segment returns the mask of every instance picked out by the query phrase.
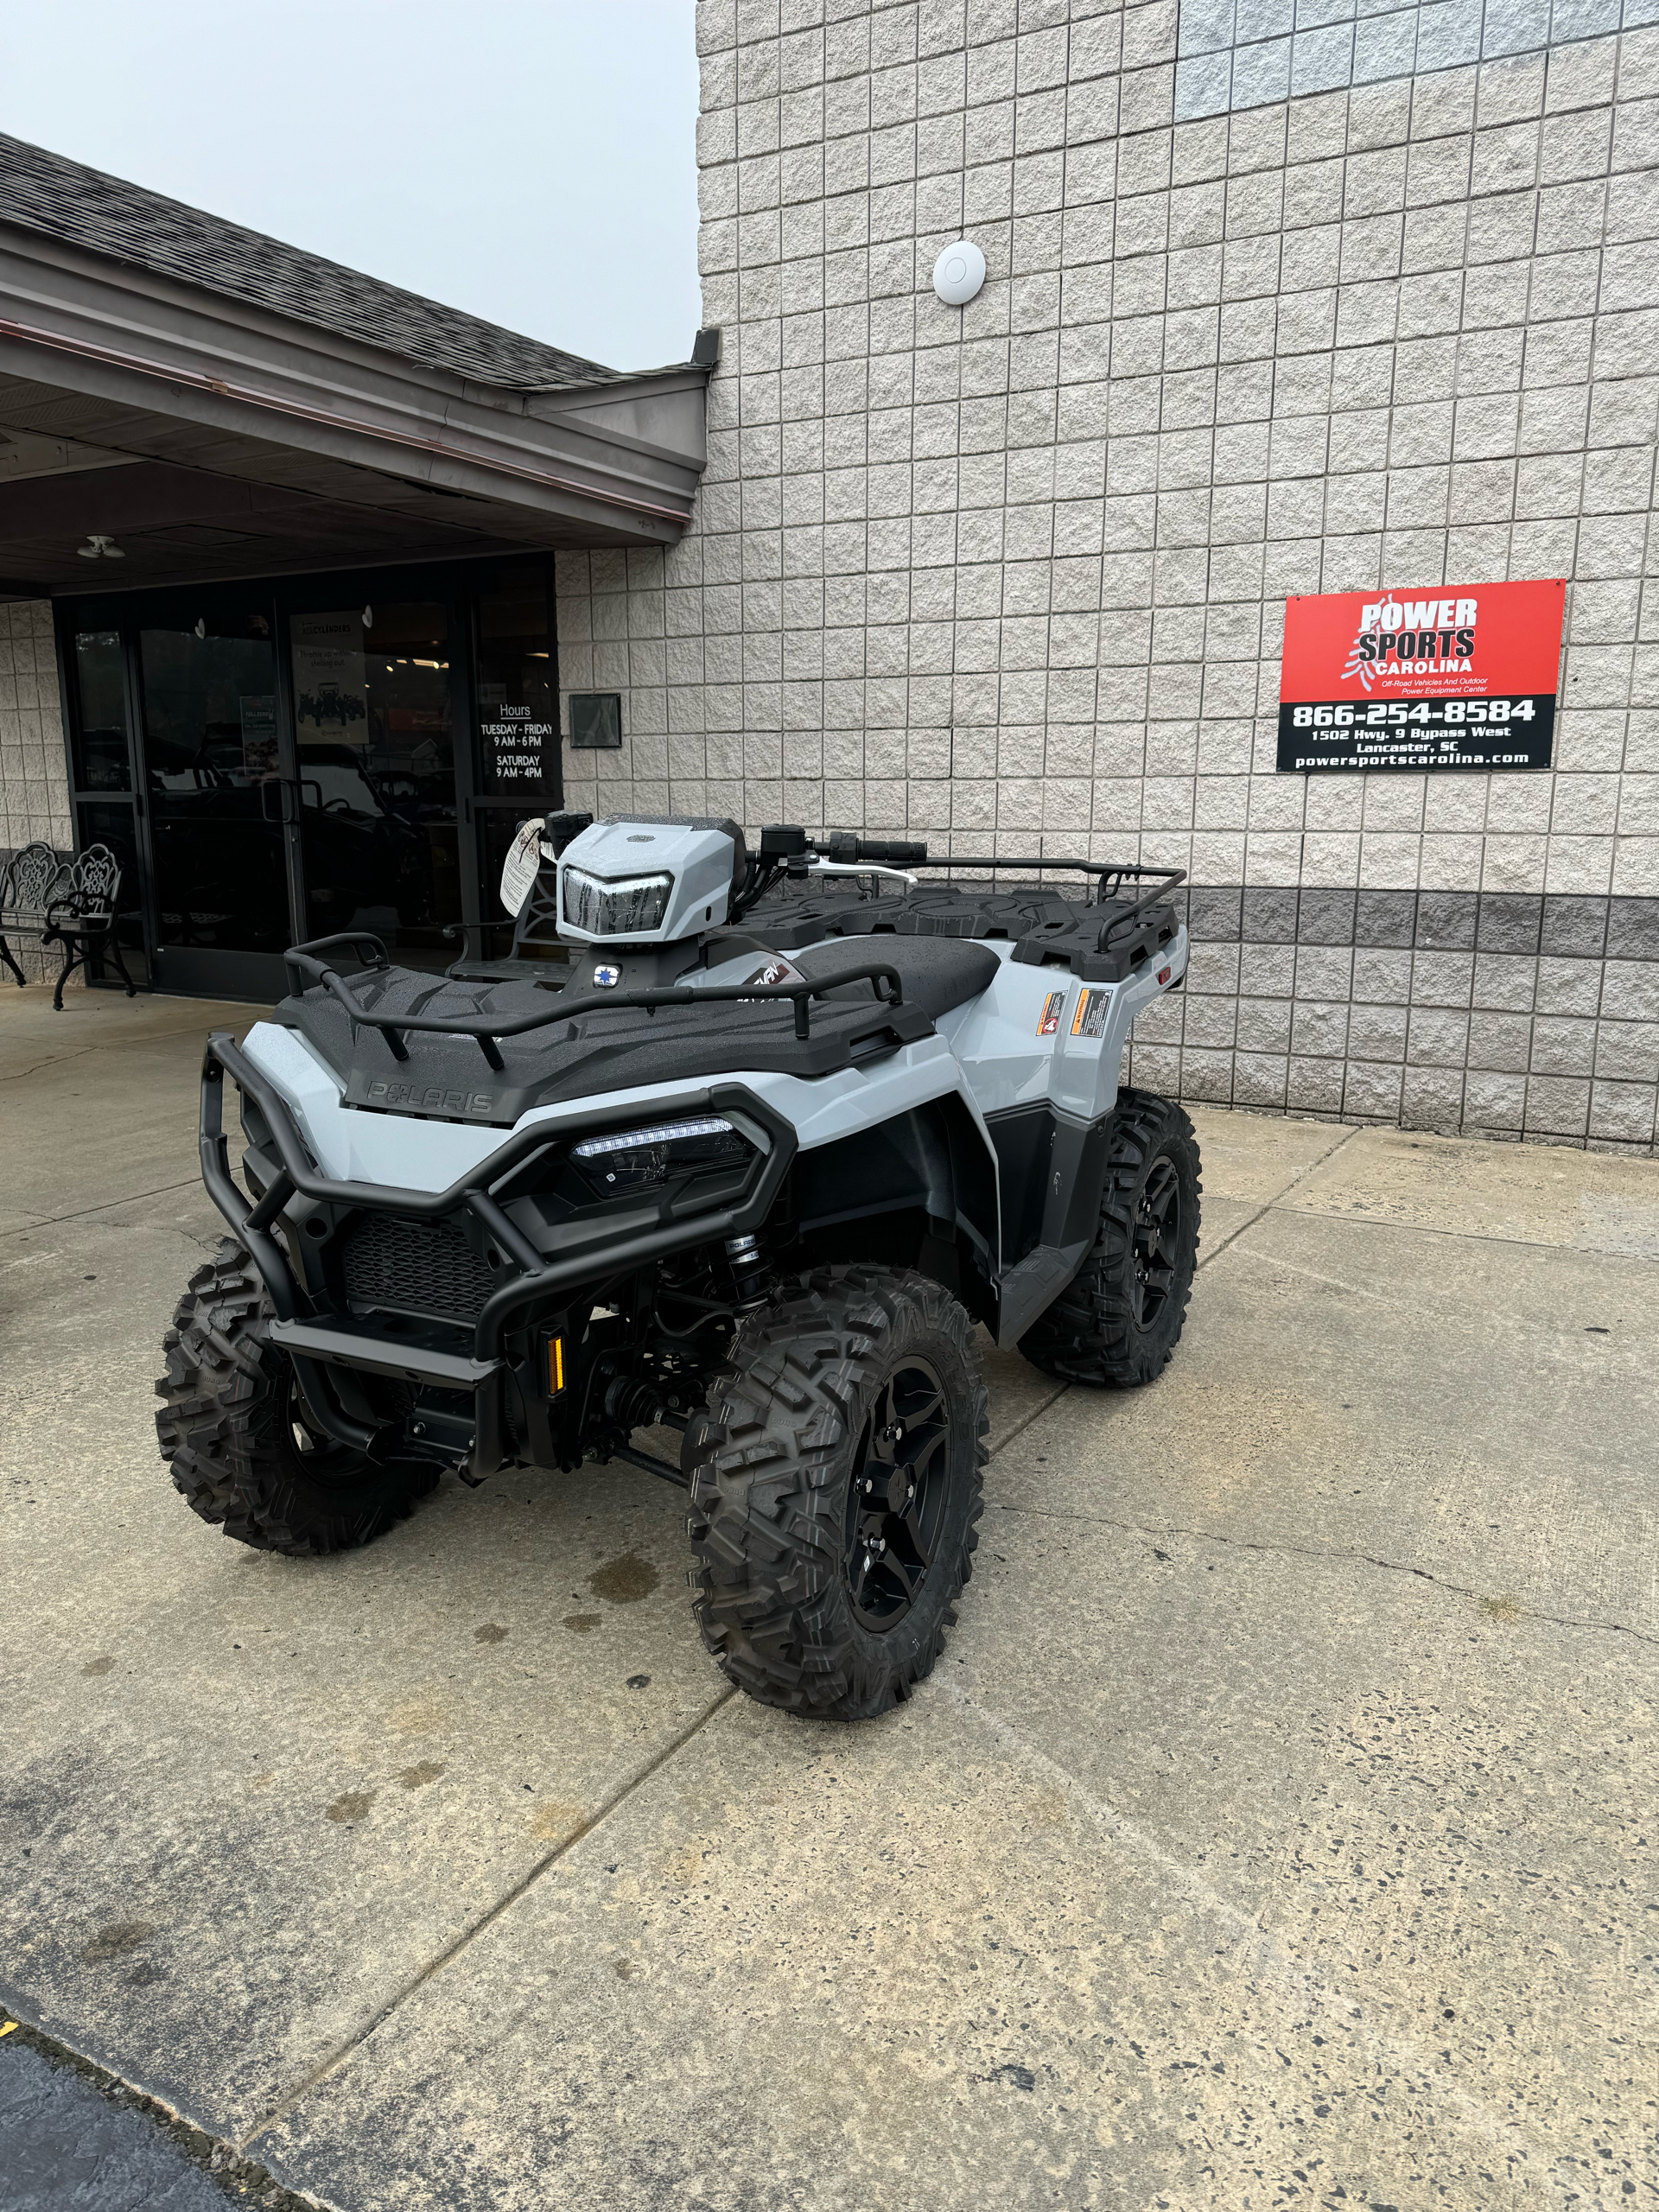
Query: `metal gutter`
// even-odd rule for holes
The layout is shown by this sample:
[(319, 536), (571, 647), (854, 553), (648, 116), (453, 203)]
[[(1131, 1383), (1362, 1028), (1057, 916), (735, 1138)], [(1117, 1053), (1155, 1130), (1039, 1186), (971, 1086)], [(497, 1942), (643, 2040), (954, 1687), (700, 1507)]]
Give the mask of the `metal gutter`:
[[(521, 480), (537, 486), (688, 527), (690, 513), (526, 465), (494, 459), (428, 437), (304, 404), (193, 370), (0, 316), (0, 336), (71, 354), (105, 365), (241, 403), (286, 418), (349, 431), (402, 449), (424, 452), (456, 466)], [(608, 396), (621, 394), (625, 383), (594, 388)]]

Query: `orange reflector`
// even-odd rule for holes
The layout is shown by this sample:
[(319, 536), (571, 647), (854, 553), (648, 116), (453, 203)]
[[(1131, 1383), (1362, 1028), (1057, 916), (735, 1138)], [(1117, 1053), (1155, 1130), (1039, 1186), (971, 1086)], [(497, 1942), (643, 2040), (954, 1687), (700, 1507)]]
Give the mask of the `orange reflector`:
[(555, 1336), (549, 1340), (547, 1351), (549, 1395), (559, 1395), (564, 1387), (563, 1336)]

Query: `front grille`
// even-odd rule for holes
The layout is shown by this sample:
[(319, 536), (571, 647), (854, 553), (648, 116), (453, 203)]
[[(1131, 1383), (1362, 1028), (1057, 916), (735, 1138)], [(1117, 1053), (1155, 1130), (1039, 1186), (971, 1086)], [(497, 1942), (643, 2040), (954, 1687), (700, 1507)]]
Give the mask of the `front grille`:
[(485, 1261), (472, 1249), (458, 1230), (445, 1223), (413, 1221), (378, 1213), (365, 1215), (347, 1233), (343, 1249), (344, 1286), (352, 1303), (462, 1322), (472, 1322), (498, 1281)]

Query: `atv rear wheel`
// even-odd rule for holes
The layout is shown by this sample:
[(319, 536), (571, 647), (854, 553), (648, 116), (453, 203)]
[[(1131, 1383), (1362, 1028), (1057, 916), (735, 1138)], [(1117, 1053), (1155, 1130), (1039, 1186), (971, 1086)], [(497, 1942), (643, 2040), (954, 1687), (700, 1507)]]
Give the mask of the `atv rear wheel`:
[(875, 1716), (906, 1698), (939, 1656), (977, 1541), (988, 1405), (967, 1313), (937, 1284), (918, 1274), (856, 1267), (823, 1269), (741, 1322), (696, 1432), (689, 1528), (696, 1557), (697, 1614), (703, 1641), (730, 1679), (760, 1701), (807, 1715), (851, 1720)]
[(1123, 1090), (1116, 1108), (1097, 1239), (1079, 1272), (1020, 1341), (1020, 1350), (1033, 1364), (1062, 1379), (1108, 1387), (1136, 1387), (1161, 1373), (1180, 1337), (1196, 1266), (1201, 1189), (1199, 1149), (1191, 1121), (1179, 1104), (1154, 1094)]
[(160, 1446), (177, 1488), (198, 1516), (252, 1548), (315, 1557), (366, 1543), (407, 1513), (439, 1480), (439, 1470), (419, 1461), (391, 1458), (384, 1462), (316, 1433), (285, 1355), (266, 1340), (270, 1304), (251, 1258), (233, 1239), (224, 1239), (214, 1261), (194, 1272), (165, 1340), (167, 1371), (155, 1387), (165, 1402), (156, 1414)]

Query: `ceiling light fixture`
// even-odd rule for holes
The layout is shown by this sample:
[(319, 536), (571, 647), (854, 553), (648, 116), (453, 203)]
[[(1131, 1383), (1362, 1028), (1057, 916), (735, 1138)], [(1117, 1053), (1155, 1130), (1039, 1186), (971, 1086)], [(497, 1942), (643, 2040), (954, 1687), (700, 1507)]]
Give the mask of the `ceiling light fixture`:
[(88, 532), (87, 543), (76, 549), (79, 556), (90, 560), (101, 558), (121, 559), (125, 557), (124, 550), (118, 546), (111, 537), (106, 534)]

